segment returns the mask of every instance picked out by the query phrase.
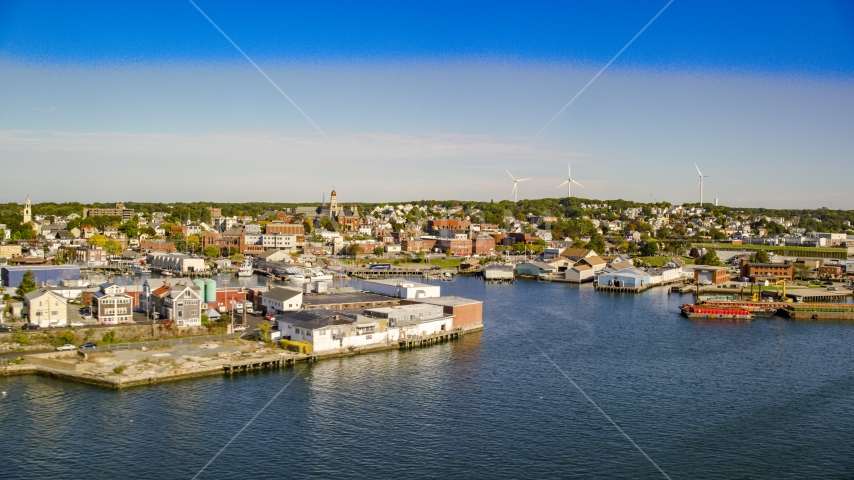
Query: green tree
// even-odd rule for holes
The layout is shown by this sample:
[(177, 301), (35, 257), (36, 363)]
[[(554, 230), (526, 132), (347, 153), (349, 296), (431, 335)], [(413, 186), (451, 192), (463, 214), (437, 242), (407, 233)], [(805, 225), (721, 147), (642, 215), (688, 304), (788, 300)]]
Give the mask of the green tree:
[(183, 252), (187, 251), (187, 240), (183, 235), (179, 234), (172, 235), (172, 241), (175, 246), (177, 252)]
[(229, 255), (229, 260), (233, 262), (240, 263), (244, 262), (246, 257), (242, 254), (238, 253), (234, 253)]
[(118, 241), (109, 237), (105, 243), (103, 248), (107, 251), (108, 254), (112, 255), (116, 255), (121, 254), (122, 250), (122, 244)]
[(376, 246), (374, 249), (373, 253), (377, 256), (381, 256), (384, 254), (384, 250), (382, 246)]
[(31, 292), (36, 290), (38, 287), (34, 274), (31, 270), (27, 270), (24, 274), (21, 281), (19, 285), (16, 289), (16, 295), (19, 299), (23, 299), (24, 295)]
[(213, 246), (208, 246), (203, 249), (202, 254), (210, 258), (218, 258), (220, 253), (219, 249)]
[(419, 250), (416, 254), (415, 259), (418, 263), (425, 263), (426, 261), (426, 255), (424, 251)]
[(716, 266), (721, 266), (722, 264), (717, 255), (715, 250), (711, 248), (695, 262), (697, 265)]
[(767, 252), (763, 250), (759, 250), (754, 257), (754, 262), (759, 263), (770, 263), (770, 259), (768, 254)]
[(600, 255), (604, 254), (606, 248), (606, 244), (605, 239), (603, 235), (596, 232), (591, 237), (590, 241), (586, 244), (585, 248), (593, 250)]
[(653, 240), (649, 240), (644, 243), (642, 250), (642, 254), (645, 256), (653, 256), (657, 254), (659, 250), (659, 243)]
[(308, 219), (304, 219), (302, 223), (303, 223), (305, 231), (306, 234), (310, 234), (314, 231), (314, 227), (312, 222)]

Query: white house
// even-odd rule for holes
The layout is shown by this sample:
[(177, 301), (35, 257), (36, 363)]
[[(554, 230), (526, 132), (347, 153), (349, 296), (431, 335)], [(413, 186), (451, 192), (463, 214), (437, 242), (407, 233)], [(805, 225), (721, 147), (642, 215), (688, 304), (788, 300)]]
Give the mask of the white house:
[(261, 306), (265, 309), (267, 313), (275, 315), (282, 312), (293, 311), (301, 309), (302, 305), (302, 291), (283, 287), (276, 287), (262, 294), (261, 299)]
[(30, 323), (36, 324), (43, 328), (54, 326), (64, 326), (68, 324), (67, 307), (67, 300), (61, 295), (51, 290), (39, 289), (24, 295), (24, 304), (28, 311), (27, 314)]
[(405, 299), (424, 298), (431, 298), (440, 297), (440, 286), (420, 283), (409, 280), (400, 278), (396, 279), (365, 280), (362, 284), (363, 290), (373, 293)]

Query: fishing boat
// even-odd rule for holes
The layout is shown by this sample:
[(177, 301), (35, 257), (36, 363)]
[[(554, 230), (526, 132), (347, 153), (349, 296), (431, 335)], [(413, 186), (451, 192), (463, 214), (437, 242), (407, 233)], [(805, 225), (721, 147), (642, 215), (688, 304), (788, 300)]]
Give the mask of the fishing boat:
[(757, 317), (746, 310), (737, 308), (718, 308), (699, 305), (683, 304), (681, 308), (681, 314), (686, 317), (692, 319), (736, 320), (751, 320)]
[(248, 262), (244, 262), (240, 267), (237, 272), (237, 276), (242, 277), (247, 277), (252, 276), (254, 272), (254, 268), (252, 264)]

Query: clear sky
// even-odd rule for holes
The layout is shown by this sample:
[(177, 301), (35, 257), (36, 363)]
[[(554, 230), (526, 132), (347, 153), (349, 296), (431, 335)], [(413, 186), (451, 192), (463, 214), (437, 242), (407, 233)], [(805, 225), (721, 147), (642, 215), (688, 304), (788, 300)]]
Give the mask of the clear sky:
[(666, 5), (668, 1), (594, 2), (220, 2), (197, 0), (197, 5), (328, 135), (329, 141), (188, 2), (53, 2), (0, 0), (0, 201), (80, 201), (317, 201), (334, 186), (342, 202), (435, 199), (509, 199), (512, 181), (504, 171), (533, 179), (520, 184), (520, 198), (562, 197), (567, 161), (584, 189), (573, 189), (573, 195), (603, 199), (699, 201), (695, 162), (707, 176), (704, 200), (735, 206), (854, 208), (854, 1), (755, 2), (675, 0), (539, 137), (533, 138), (570, 99)]

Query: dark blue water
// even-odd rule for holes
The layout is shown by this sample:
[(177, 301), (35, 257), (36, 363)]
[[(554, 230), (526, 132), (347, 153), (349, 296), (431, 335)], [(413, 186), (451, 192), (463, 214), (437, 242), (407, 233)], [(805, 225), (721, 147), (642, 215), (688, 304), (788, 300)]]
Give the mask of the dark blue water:
[(672, 478), (851, 478), (854, 468), (854, 324), (793, 322), (781, 319), (758, 320), (748, 324), (691, 322), (677, 315), (682, 298), (655, 289), (640, 295), (597, 294), (589, 287), (523, 281), (513, 286), (485, 285), (477, 279), (463, 278), (443, 283), (443, 293), (484, 299), (485, 332), (423, 350), (386, 352), (332, 360), (282, 371), (207, 378), (116, 392), (33, 376), (0, 379), (7, 396), (0, 399), (0, 478), (192, 478), (289, 381), (294, 380), (245, 431), (198, 477), (215, 479), (305, 477), (310, 478), (665, 478), (536, 348), (540, 348)]

